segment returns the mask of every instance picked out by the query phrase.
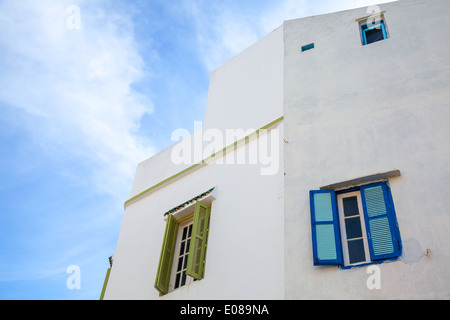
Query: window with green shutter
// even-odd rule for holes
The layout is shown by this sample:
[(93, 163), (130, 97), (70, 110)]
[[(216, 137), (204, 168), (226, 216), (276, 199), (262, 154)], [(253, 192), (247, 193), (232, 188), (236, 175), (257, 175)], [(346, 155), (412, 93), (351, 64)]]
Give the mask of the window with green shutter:
[(194, 281), (203, 279), (205, 273), (206, 255), (209, 230), (209, 226), (211, 207), (197, 200), (194, 208), (194, 212), (177, 221), (173, 215), (169, 215), (167, 219), (165, 232), (157, 274), (155, 282), (155, 287), (163, 296), (169, 292), (189, 284)]

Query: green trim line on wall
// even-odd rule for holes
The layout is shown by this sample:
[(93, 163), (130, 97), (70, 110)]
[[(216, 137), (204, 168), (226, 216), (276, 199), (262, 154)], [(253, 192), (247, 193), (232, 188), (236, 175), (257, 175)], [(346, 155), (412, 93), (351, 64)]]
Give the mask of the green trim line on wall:
[(275, 125), (284, 120), (284, 115), (248, 135), (233, 143), (228, 146), (197, 163), (162, 181), (131, 198), (124, 203), (125, 207), (133, 201), (146, 195), (152, 191), (189, 172), (195, 169), (205, 165), (207, 161), (215, 157), (216, 155), (227, 151), (228, 149), (233, 148), (242, 142), (243, 142), (253, 136), (257, 135), (260, 131), (268, 129)]
[(101, 294), (100, 299), (101, 300), (105, 299), (104, 298), (105, 292), (106, 292), (106, 288), (108, 283), (111, 270), (111, 268), (108, 268), (105, 278)]

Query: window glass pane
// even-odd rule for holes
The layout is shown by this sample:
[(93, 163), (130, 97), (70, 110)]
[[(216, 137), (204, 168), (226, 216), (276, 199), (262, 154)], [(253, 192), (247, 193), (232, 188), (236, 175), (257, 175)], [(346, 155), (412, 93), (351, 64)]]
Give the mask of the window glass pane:
[(379, 29), (374, 29), (366, 31), (365, 30), (367, 43), (368, 44), (379, 41), (384, 39), (384, 36), (381, 27), (381, 25)]
[(181, 286), (184, 286), (186, 282), (186, 271), (183, 271), (182, 276), (181, 282)]
[(184, 254), (185, 253), (184, 249), (185, 251), (185, 242), (182, 242), (181, 244), (179, 256), (180, 254), (180, 256)]
[(192, 223), (189, 227), (188, 238), (190, 238), (192, 233), (192, 225), (193, 227)]
[(183, 230), (182, 240), (185, 240), (186, 239), (187, 231), (188, 228), (186, 226)]
[(187, 242), (186, 249), (186, 253), (189, 253), (190, 243), (190, 239), (188, 239)]
[(344, 198), (343, 200), (344, 216), (347, 217), (353, 216), (355, 215), (359, 215), (358, 204), (357, 197), (356, 196), (352, 197)]
[(176, 290), (179, 286), (181, 273), (179, 273), (176, 275), (175, 288)]
[(183, 269), (186, 269), (187, 268), (187, 264), (188, 258), (186, 255), (184, 261)]
[(182, 270), (183, 261), (183, 257), (180, 257), (178, 262), (177, 271), (178, 272)]
[(349, 256), (350, 262), (351, 264), (365, 261), (365, 257), (364, 244), (362, 239), (357, 239), (359, 240), (354, 240), (348, 241)]
[(351, 239), (358, 238), (362, 237), (362, 231), (360, 218), (358, 215), (357, 217), (345, 219), (345, 225), (346, 229), (347, 239)]

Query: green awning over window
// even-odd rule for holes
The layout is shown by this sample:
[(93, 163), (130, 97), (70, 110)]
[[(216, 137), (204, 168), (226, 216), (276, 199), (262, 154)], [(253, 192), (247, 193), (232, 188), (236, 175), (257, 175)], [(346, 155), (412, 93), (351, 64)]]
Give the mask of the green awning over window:
[(185, 202), (170, 210), (163, 215), (166, 216), (175, 212), (180, 209), (181, 209), (190, 204), (205, 197), (212, 192), (215, 188), (215, 187)]

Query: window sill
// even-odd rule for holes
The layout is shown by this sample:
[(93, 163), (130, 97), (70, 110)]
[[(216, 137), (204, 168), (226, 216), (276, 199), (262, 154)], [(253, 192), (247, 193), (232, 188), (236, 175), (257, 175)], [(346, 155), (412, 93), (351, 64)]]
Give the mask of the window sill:
[(400, 257), (394, 257), (396, 258), (392, 258), (381, 260), (373, 261), (359, 264), (353, 265), (346, 265), (348, 266), (342, 265), (338, 267), (343, 270), (347, 270), (360, 267), (366, 267), (371, 265), (375, 265), (384, 263), (393, 262), (400, 260)]

